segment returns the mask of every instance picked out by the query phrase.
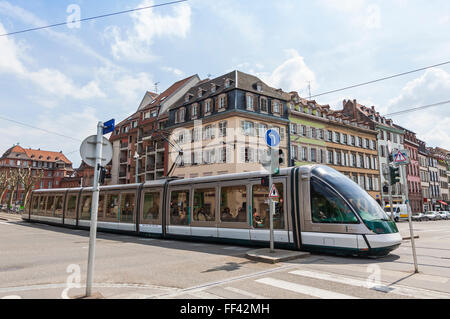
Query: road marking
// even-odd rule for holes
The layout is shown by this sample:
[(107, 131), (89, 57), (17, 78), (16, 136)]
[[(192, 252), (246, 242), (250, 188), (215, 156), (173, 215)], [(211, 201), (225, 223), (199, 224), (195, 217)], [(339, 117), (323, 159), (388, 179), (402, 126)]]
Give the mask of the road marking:
[(299, 270), (295, 271), (289, 272), (290, 274), (322, 280), (330, 281), (343, 284), (359, 287), (365, 288), (381, 292), (402, 295), (410, 297), (418, 298), (423, 299), (438, 299), (442, 298), (446, 299), (450, 298), (450, 294), (441, 293), (418, 288), (405, 287), (405, 286), (392, 285), (388, 286), (380, 284), (381, 285), (375, 285), (371, 282), (366, 281), (347, 277), (335, 274), (327, 273), (320, 273), (309, 271), (303, 271)]
[(232, 292), (237, 293), (241, 295), (257, 299), (267, 299), (267, 297), (262, 296), (245, 291), (234, 287), (225, 287), (224, 289)]
[(195, 297), (202, 299), (224, 299), (223, 297), (210, 293), (203, 291), (196, 291), (194, 292), (190, 292), (189, 294)]
[(1, 299), (6, 300), (10, 299), (8, 300), (22, 299), (20, 296), (16, 295), (12, 295), (10, 296), (6, 296), (1, 298)]
[(227, 250), (231, 250), (240, 251), (249, 250), (249, 248), (243, 247), (239, 247), (232, 246), (228, 247), (225, 247), (222, 249)]
[(352, 296), (338, 293), (331, 291), (313, 287), (293, 283), (281, 280), (270, 278), (263, 278), (256, 280), (256, 282), (272, 286), (278, 288), (295, 292), (300, 294), (307, 295), (323, 299), (359, 299), (359, 298)]

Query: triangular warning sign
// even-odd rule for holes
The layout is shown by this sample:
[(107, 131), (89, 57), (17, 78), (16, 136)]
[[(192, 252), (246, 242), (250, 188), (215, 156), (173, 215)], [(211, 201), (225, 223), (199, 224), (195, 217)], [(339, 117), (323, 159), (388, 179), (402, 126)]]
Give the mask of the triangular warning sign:
[(403, 162), (407, 160), (404, 155), (400, 152), (398, 152), (397, 156), (396, 154), (395, 162)]
[(280, 197), (277, 189), (275, 185), (276, 184), (272, 185), (272, 187), (269, 194), (269, 198), (278, 198)]

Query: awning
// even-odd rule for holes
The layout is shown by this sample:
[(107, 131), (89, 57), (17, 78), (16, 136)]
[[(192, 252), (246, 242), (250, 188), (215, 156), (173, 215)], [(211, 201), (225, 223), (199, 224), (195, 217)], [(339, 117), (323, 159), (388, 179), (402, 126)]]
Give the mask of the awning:
[(449, 205), (445, 202), (439, 200), (437, 201), (445, 206)]

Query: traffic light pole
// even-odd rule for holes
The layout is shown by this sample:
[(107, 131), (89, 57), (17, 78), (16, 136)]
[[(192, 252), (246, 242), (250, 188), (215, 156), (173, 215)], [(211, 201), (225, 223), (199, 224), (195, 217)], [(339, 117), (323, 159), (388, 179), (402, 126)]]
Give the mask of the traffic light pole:
[[(414, 261), (415, 273), (419, 273), (417, 259), (415, 241), (413, 228), (412, 219), (412, 211), (410, 205), (408, 192), (405, 185), (406, 200), (406, 204), (408, 213), (408, 217), (410, 232), (411, 241), (413, 257)], [(405, 165), (402, 165), (402, 173), (405, 178), (406, 176), (406, 169)]]
[[(275, 209), (274, 208), (275, 203), (272, 198), (269, 197), (270, 218), (270, 253), (274, 253), (275, 252), (274, 247), (274, 235), (273, 218)], [(269, 175), (269, 193), (272, 188), (273, 184), (273, 182), (272, 171)], [(273, 149), (272, 152), (274, 151)]]
[(392, 221), (395, 221), (393, 210), (393, 206), (392, 191), (392, 181), (390, 171), (390, 165), (388, 165), (389, 171), (388, 175), (389, 179), (388, 194), (389, 192), (389, 201), (391, 216), (390, 216)]

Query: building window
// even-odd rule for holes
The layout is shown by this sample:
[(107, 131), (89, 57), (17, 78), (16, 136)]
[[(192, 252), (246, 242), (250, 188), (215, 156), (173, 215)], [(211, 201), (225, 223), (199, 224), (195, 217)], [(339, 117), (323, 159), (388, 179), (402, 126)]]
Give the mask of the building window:
[(266, 98), (261, 98), (261, 112), (263, 112), (267, 113), (268, 111), (268, 103)]
[(311, 151), (311, 162), (317, 162), (317, 150), (314, 148), (312, 148)]
[(219, 110), (222, 110), (226, 108), (226, 96), (221, 96), (219, 99)]
[(328, 151), (327, 165), (328, 164), (332, 164), (334, 163), (333, 158), (333, 151)]
[(254, 100), (253, 96), (249, 95), (247, 95), (247, 100), (246, 109), (252, 111), (254, 111)]
[(219, 137), (223, 137), (227, 135), (227, 121), (224, 121), (219, 123)]
[(211, 112), (211, 100), (207, 100), (205, 103), (205, 105), (204, 109), (205, 115), (209, 115)]
[(192, 119), (193, 119), (197, 118), (198, 114), (198, 108), (199, 108), (198, 104), (194, 104), (192, 107)]
[(332, 142), (333, 136), (333, 132), (332, 131), (328, 131), (328, 137), (327, 138), (329, 142)]
[(280, 103), (278, 101), (274, 101), (273, 104), (273, 113), (275, 113), (279, 114), (280, 112)]
[(302, 159), (303, 161), (307, 161), (308, 160), (307, 155), (307, 149), (306, 147), (302, 147)]

